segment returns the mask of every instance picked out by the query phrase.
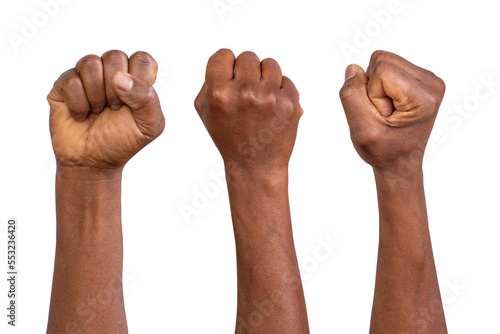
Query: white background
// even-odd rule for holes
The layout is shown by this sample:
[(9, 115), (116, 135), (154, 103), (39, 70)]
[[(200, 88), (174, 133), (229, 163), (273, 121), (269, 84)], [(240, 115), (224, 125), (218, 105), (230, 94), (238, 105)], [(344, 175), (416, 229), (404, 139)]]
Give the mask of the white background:
[[(378, 24), (373, 14), (392, 9), (390, 0), (342, 1), (310, 1), (220, 0), (230, 8), (222, 14), (215, 9), (214, 0), (168, 1), (127, 1), (67, 0), (49, 15), (43, 13), (43, 6), (35, 0), (3, 1), (0, 7), (1, 36), (0, 71), (1, 116), (0, 231), (2, 273), (6, 271), (5, 235), (7, 218), (13, 216), (19, 219), (20, 270), (18, 328), (6, 326), (6, 281), (0, 284), (1, 333), (44, 333), (47, 321), (55, 245), (54, 162), (48, 128), (48, 107), (45, 98), (56, 78), (86, 54), (101, 54), (110, 49), (121, 49), (129, 55), (138, 50), (149, 51), (161, 66), (156, 88), (160, 96), (167, 123), (165, 133), (128, 163), (123, 178), (124, 282), (128, 322), (130, 333), (234, 333), (236, 306), (236, 261), (226, 186), (215, 186), (209, 173), (222, 173), (222, 160), (193, 107), (193, 100), (202, 85), (207, 58), (221, 47), (230, 48), (237, 54), (246, 50), (255, 51), (260, 58), (274, 57), (299, 89), (304, 110), (290, 168), (290, 192), (295, 242), (302, 271), (311, 333), (368, 333), (373, 293), (378, 239), (378, 219), (373, 174), (354, 151), (338, 95), (348, 63), (355, 62), (366, 68), (371, 53), (378, 49), (390, 50), (435, 73), (446, 81), (447, 91), (425, 161), (425, 181), (431, 233), (448, 326), (450, 333), (500, 333), (500, 310), (499, 141), (498, 134), (500, 95), (499, 40), (500, 22), (494, 0), (459, 1), (401, 0), (389, 18)], [(197, 192), (211, 191), (205, 207), (187, 219), (181, 215), (180, 206), (193, 206)], [(37, 32), (22, 37), (26, 20), (40, 25)], [(333, 245), (328, 256), (317, 257), (319, 246), (329, 242)], [(15, 35), (25, 38), (24, 43), (14, 47), (9, 38)], [(348, 57), (341, 49), (349, 43), (357, 52)], [(498, 83), (489, 89), (481, 82), (489, 78)], [(363, 41), (358, 31), (368, 30), (370, 36)]]

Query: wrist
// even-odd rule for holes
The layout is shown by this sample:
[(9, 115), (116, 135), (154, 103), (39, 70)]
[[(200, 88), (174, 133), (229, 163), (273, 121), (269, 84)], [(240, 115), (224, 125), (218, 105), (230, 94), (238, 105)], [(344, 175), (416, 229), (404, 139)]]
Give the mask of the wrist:
[(376, 179), (383, 179), (397, 181), (403, 181), (405, 182), (417, 180), (422, 177), (423, 173), (422, 165), (420, 164), (414, 166), (410, 166), (403, 164), (397, 164), (387, 167), (383, 168), (373, 167), (373, 171)]
[(228, 188), (241, 188), (239, 189), (250, 188), (254, 189), (257, 188), (272, 190), (270, 189), (287, 189), (288, 185), (288, 169), (278, 170), (240, 170), (236, 172), (229, 170), (226, 166), (226, 177)]
[(224, 161), (225, 172), (227, 180), (234, 179), (238, 180), (247, 179), (253, 179), (257, 181), (263, 181), (277, 179), (288, 179), (288, 165), (282, 166), (276, 166), (272, 168), (268, 167), (254, 167), (250, 168), (241, 166), (240, 164), (234, 161)]
[(373, 169), (377, 188), (380, 190), (383, 189), (387, 191), (401, 193), (414, 192), (412, 191), (423, 189), (423, 171), (421, 167), (412, 170), (408, 170), (404, 173), (402, 173), (398, 170), (387, 170)]
[[(120, 224), (121, 200), (121, 169), (98, 169), (90, 167), (62, 166), (58, 164), (56, 175), (56, 202), (57, 222), (58, 228), (69, 233), (73, 233), (75, 237), (87, 240), (100, 240), (107, 237), (107, 233), (98, 233), (104, 229), (114, 230), (118, 231)], [(82, 235), (77, 231), (73, 231), (75, 225), (90, 227), (84, 230)]]
[[(270, 231), (285, 231), (290, 228), (289, 223), (288, 178), (288, 173), (265, 172), (253, 173), (244, 172), (232, 177), (227, 176), (227, 184), (235, 235), (237, 246), (241, 249), (249, 247), (257, 240), (261, 240), (266, 239)], [(259, 229), (254, 227), (259, 225)]]
[(81, 166), (67, 166), (60, 164), (57, 165), (56, 176), (59, 178), (70, 180), (79, 181), (89, 181), (93, 182), (106, 181), (121, 181), (123, 167), (115, 168), (100, 168)]

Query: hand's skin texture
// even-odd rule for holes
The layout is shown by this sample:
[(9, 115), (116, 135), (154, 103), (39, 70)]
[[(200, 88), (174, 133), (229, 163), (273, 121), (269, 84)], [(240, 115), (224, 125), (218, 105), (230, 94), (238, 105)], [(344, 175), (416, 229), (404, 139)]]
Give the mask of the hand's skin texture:
[(442, 334), (447, 332), (435, 267), (429, 232), (424, 191), (422, 165), (424, 150), (445, 91), (444, 82), (430, 72), (414, 65), (402, 58), (389, 52), (378, 51), (373, 54), (367, 71), (356, 65), (350, 65), (346, 71), (346, 79), (340, 95), (350, 129), (353, 143), (360, 156), (373, 167), (376, 182), (380, 217), (380, 236), (376, 283), (370, 333), (417, 333)]
[[(152, 85), (155, 81), (158, 67), (154, 59), (146, 52), (137, 52), (128, 59), (127, 54), (113, 49), (100, 57), (92, 55), (81, 58), (75, 68), (63, 73), (55, 83), (47, 98), (51, 108), (50, 123), (52, 142), (58, 164), (66, 166), (81, 166), (106, 169), (123, 167), (128, 160), (162, 132), (165, 124), (158, 97)], [(127, 93), (118, 87), (120, 77), (133, 78), (133, 87)]]
[(288, 164), (294, 145), (299, 118), (302, 114), (298, 93), (292, 82), (281, 74), (281, 70), (277, 62), (271, 59), (260, 61), (254, 53), (244, 52), (236, 59), (231, 50), (221, 49), (208, 60), (205, 82), (195, 102), (196, 109), (223, 158), (225, 164), (237, 254), (238, 284), (238, 301), (236, 333), (309, 333), (307, 315), (301, 281), (294, 247), (288, 197)]
[[(157, 71), (157, 64), (151, 56), (144, 52), (136, 53), (129, 58), (122, 51), (109, 51), (101, 57), (92, 55), (82, 58), (75, 67), (60, 76), (48, 96), (50, 107), (50, 130), (57, 163), (56, 189), (57, 242), (52, 294), (47, 333), (55, 334), (64, 333), (127, 333), (127, 329), (122, 288), (122, 271), (123, 253), (121, 223), (121, 181), (122, 169), (128, 160), (162, 132), (165, 124), (158, 97), (152, 87)], [(123, 77), (130, 78), (132, 81), (122, 81)]]
[(353, 143), (360, 156), (377, 171), (390, 173), (400, 176), (408, 175), (421, 168), (425, 148), (441, 102), (444, 94), (445, 88), (444, 82), (431, 72), (413, 65), (401, 57), (387, 52), (378, 51), (373, 54), (366, 73), (357, 65), (350, 65), (346, 71), (346, 77), (355, 76), (347, 80), (340, 92), (341, 99), (345, 109)]

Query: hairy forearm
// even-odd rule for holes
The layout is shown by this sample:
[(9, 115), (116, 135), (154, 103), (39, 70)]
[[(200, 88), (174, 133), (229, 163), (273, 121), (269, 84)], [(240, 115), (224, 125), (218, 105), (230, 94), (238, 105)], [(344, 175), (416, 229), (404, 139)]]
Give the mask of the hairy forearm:
[(439, 334), (446, 333), (446, 328), (432, 250), (426, 209), (422, 170), (418, 169), (404, 178), (375, 171), (380, 217), (380, 235), (375, 292), (370, 333), (404, 332), (413, 333), (428, 333)]
[(286, 172), (273, 175), (241, 175), (234, 177), (228, 177), (228, 185), (237, 251), (238, 287), (237, 333), (308, 333), (307, 317), (303, 292), (293, 240), (288, 197), (288, 176)]
[(57, 233), (55, 265), (48, 328), (48, 333), (74, 332), (83, 333), (126, 333), (127, 329), (123, 302), (122, 281), (123, 250), (121, 224), (121, 170), (106, 171), (80, 167), (59, 167), (56, 176), (56, 199)]

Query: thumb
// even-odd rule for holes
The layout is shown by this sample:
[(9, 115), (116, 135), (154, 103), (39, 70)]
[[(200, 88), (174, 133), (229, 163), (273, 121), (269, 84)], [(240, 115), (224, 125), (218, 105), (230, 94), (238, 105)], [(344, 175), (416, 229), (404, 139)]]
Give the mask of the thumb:
[(353, 130), (361, 128), (368, 123), (369, 123), (375, 113), (378, 114), (378, 112), (370, 100), (367, 93), (367, 85), (368, 79), (364, 70), (359, 65), (352, 64), (347, 67), (345, 74), (345, 82), (339, 93), (349, 126)]
[(165, 126), (165, 121), (158, 96), (152, 85), (130, 74), (122, 72), (117, 72), (113, 75), (112, 84), (114, 90), (120, 99), (122, 101), (131, 108), (133, 116), (140, 131), (150, 141), (156, 138), (162, 133)]

